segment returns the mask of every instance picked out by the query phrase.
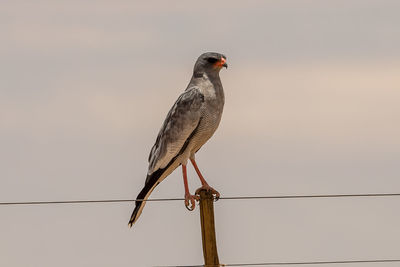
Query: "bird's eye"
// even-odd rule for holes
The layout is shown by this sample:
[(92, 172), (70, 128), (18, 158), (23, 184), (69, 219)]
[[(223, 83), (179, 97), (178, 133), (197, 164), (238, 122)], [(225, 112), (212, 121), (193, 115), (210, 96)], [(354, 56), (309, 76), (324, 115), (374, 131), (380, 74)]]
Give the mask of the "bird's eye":
[(219, 60), (218, 59), (214, 58), (209, 57), (211, 58), (207, 58), (207, 61), (210, 63), (215, 63)]

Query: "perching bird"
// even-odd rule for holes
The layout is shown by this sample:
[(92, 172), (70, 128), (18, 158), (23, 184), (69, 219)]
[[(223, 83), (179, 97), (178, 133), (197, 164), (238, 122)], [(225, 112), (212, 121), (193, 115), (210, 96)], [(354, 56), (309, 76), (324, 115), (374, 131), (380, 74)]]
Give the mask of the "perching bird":
[(140, 200), (146, 200), (157, 185), (180, 165), (182, 165), (183, 178), (185, 191), (185, 205), (189, 210), (193, 210), (195, 206), (196, 195), (191, 195), (188, 187), (186, 167), (188, 160), (191, 161), (201, 181), (202, 185), (201, 189), (205, 189), (211, 191), (218, 199), (219, 193), (211, 187), (207, 183), (200, 172), (195, 160), (195, 154), (208, 140), (215, 132), (220, 122), (224, 104), (224, 93), (219, 74), (222, 67), (227, 67), (226, 58), (223, 54), (209, 52), (201, 55), (197, 60), (194, 67), (193, 75), (186, 89), (179, 97), (169, 112), (161, 128), (154, 145), (151, 150), (148, 160), (149, 164), (147, 176), (144, 187), (138, 195), (135, 203), (136, 205), (129, 222), (130, 228), (137, 221), (145, 205), (145, 201)]

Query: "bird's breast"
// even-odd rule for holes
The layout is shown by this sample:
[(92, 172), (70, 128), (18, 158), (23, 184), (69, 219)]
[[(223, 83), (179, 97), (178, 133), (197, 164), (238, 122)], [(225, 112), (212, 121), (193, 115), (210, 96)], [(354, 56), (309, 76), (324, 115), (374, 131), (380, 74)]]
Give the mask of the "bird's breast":
[(192, 139), (187, 149), (190, 150), (190, 154), (194, 154), (198, 150), (210, 139), (215, 132), (218, 127), (221, 120), (224, 103), (224, 94), (222, 86), (219, 80), (217, 84), (210, 81), (207, 76), (204, 76), (200, 87), (201, 92), (204, 96), (204, 100), (203, 104), (201, 108), (201, 118), (200, 122)]
[(216, 103), (210, 102), (206, 100), (203, 107), (202, 111), (201, 120), (196, 131), (195, 135), (194, 135), (190, 145), (191, 153), (194, 153), (201, 148), (201, 146), (205, 144), (212, 136), (215, 132), (218, 127), (221, 120), (222, 114), (223, 103), (216, 105)]

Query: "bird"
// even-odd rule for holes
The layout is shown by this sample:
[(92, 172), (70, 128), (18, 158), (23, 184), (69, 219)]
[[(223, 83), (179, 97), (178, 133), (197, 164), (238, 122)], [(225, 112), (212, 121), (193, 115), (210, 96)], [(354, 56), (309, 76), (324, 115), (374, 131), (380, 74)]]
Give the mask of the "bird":
[[(135, 206), (128, 224), (130, 228), (138, 219), (141, 214), (147, 200), (155, 187), (177, 168), (182, 165), (182, 173), (185, 192), (184, 201), (186, 208), (191, 211), (195, 209), (195, 201), (199, 200), (198, 191), (203, 189), (211, 192), (217, 200), (221, 194), (210, 186), (209, 186), (200, 171), (196, 162), (195, 157), (196, 152), (209, 140), (219, 126), (222, 116), (225, 99), (224, 92), (219, 73), (223, 67), (228, 67), (225, 55), (215, 52), (207, 52), (200, 55), (196, 61), (193, 70), (193, 74), (188, 85), (182, 94), (178, 98), (168, 113), (164, 122), (157, 136), (155, 143), (151, 149), (148, 159), (149, 164), (146, 179), (143, 188), (137, 196)], [(187, 178), (187, 166), (189, 160), (191, 162), (201, 182), (202, 186), (196, 191), (195, 195), (190, 195)]]

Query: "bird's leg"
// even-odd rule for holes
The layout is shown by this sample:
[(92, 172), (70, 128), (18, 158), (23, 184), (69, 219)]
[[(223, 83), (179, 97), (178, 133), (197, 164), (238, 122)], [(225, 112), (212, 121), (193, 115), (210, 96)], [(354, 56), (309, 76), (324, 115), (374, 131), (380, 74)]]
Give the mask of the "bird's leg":
[(208, 185), (208, 184), (202, 175), (194, 159), (191, 158), (190, 160), (192, 163), (195, 169), (196, 173), (197, 173), (202, 184), (202, 185), (203, 186), (196, 190), (195, 194), (198, 195), (200, 190), (205, 190), (210, 191), (214, 196), (215, 194), (215, 198), (218, 200), (220, 196), (220, 193)]
[(185, 190), (185, 204), (186, 208), (190, 211), (193, 211), (195, 208), (195, 200), (198, 200), (198, 197), (195, 195), (191, 195), (189, 191), (188, 183), (187, 178), (187, 174), (186, 165), (182, 164), (182, 168), (183, 178)]

